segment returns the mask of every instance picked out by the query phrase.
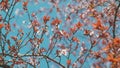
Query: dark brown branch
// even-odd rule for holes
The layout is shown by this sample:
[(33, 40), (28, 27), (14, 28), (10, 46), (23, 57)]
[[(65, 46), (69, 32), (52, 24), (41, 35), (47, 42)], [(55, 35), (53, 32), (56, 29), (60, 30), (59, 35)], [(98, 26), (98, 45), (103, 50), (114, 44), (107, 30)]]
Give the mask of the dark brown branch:
[(65, 68), (63, 65), (53, 59), (49, 57), (44, 55), (44, 57), (50, 60), (59, 65), (63, 68)]
[(63, 68), (66, 68), (64, 66), (55, 60), (45, 55), (24, 55), (20, 57), (32, 56), (39, 56), (44, 57), (44, 58), (49, 60), (57, 64)]
[[(46, 59), (47, 59), (57, 64), (63, 68), (64, 68), (66, 67), (55, 60), (53, 59), (48, 56), (44, 55), (33, 55), (29, 54), (31, 55), (27, 54), (29, 55), (24, 54), (26, 55), (22, 54), (24, 55), (19, 55), (19, 57), (24, 57), (33, 56), (39, 56), (40, 58), (40, 56), (45, 58)], [(9, 54), (5, 54), (5, 56), (8, 56), (13, 57), (15, 56), (13, 56)], [(3, 54), (1, 53), (0, 53), (1, 56)], [(14, 57), (17, 58), (18, 58), (18, 57)]]
[(119, 4), (116, 9), (115, 14), (113, 25), (113, 38), (117, 37), (116, 36), (115, 34), (116, 28), (116, 23), (117, 15), (120, 5), (120, 1)]
[(8, 65), (0, 65), (0, 67), (5, 68), (10, 68), (10, 66)]
[(11, 8), (14, 2), (14, 0), (12, 0), (12, 2), (10, 6), (11, 7), (9, 7), (4, 19), (3, 18), (3, 22), (8, 20), (6, 20), (6, 19), (8, 15), (9, 11), (10, 13), (10, 8)]

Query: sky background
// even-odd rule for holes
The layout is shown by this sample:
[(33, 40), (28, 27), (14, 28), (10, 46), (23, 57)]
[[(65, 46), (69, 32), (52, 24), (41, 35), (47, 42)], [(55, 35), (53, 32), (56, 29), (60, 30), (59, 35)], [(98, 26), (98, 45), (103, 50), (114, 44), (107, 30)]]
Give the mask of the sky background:
[[(36, 15), (37, 19), (41, 23), (44, 21), (42, 20), (44, 15), (46, 15), (50, 16), (51, 20), (48, 23), (49, 26), (52, 20), (53, 19), (57, 17), (57, 18), (61, 19), (63, 24), (62, 24), (58, 27), (60, 27), (60, 29), (69, 30), (64, 28), (64, 27), (68, 27), (64, 25), (65, 21), (66, 23), (65, 19), (70, 10), (71, 9), (67, 8), (67, 5), (70, 4), (77, 5), (77, 3), (75, 3), (71, 0), (57, 0), (55, 1), (60, 1), (58, 5), (61, 11), (60, 13), (57, 12), (55, 7), (53, 7), (53, 5), (49, 0), (45, 0), (44, 2), (41, 0), (37, 0), (40, 2), (36, 3), (34, 0), (30, 0), (30, 2), (28, 4), (28, 10), (31, 15), (34, 12), (38, 12), (38, 10), (41, 10), (41, 12)], [(18, 32), (16, 31), (21, 28), (26, 34), (30, 31), (29, 26), (30, 28), (30, 24), (27, 13), (23, 10), (22, 3), (21, 1), (20, 3), (18, 3), (16, 4), (12, 14), (12, 16), (15, 16), (14, 19), (13, 18), (10, 22), (11, 25), (15, 23), (17, 24), (17, 28), (19, 29), (15, 29), (12, 25), (12, 29), (11, 27), (12, 31), (8, 34), (7, 38), (9, 39), (12, 36), (16, 36)], [(50, 37), (44, 36), (44, 40), (41, 47), (43, 47), (48, 48), (49, 46), (50, 41), (48, 37)], [(20, 54), (23, 54), (28, 51), (31, 47), (29, 46), (30, 44), (29, 42), (29, 44), (20, 50)], [(73, 16), (72, 19), (72, 21), (70, 22), (76, 23), (77, 21), (81, 21), (77, 18), (79, 17), (75, 14), (70, 15)], [(43, 59), (40, 65), (40, 68), (47, 68), (46, 61)], [(62, 64), (66, 65), (66, 59), (63, 55), (61, 60)], [(56, 64), (52, 63), (50, 63), (50, 68), (59, 68)], [(52, 27), (49, 27), (48, 29), (50, 34), (52, 35), (53, 34), (52, 31)], [(83, 68), (89, 67), (87, 66), (91, 63), (86, 63), (88, 64), (85, 64)], [(76, 57), (72, 56), (71, 55), (72, 61), (74, 61)], [(0, 12), (1, 15), (2, 13), (3, 17), (5, 17), (5, 13), (4, 12)], [(11, 45), (14, 45), (15, 43), (12, 39), (11, 41)], [(85, 38), (81, 36), (81, 41), (85, 39)], [(10, 60), (10, 57), (5, 58), (9, 60)], [(52, 12), (49, 12), (50, 9), (52, 9)], [(52, 57), (54, 57), (54, 55), (49, 55)], [(78, 11), (81, 13), (82, 11), (83, 10)], [(78, 36), (80, 33), (81, 32), (78, 32)], [(29, 59), (28, 57), (24, 59)], [(67, 26), (71, 26), (73, 25), (69, 25)], [(18, 64), (16, 67), (19, 66)], [(11, 0), (10, 0), (11, 2), (13, 1)], [(66, 11), (63, 10), (66, 9)], [(31, 19), (33, 19), (32, 16)], [(57, 58), (56, 60), (58, 60)], [(4, 30), (3, 31), (4, 33)], [(78, 52), (79, 54), (79, 51)]]
[[(79, 21), (83, 23), (85, 21), (80, 20), (79, 18), (79, 14), (83, 13), (85, 9), (80, 9), (78, 13), (78, 15), (74, 13), (72, 14), (71, 15), (71, 19), (72, 17), (71, 22), (72, 24), (69, 24), (65, 25), (65, 24), (69, 22), (65, 20), (67, 16), (67, 14), (68, 14), (73, 10), (66, 7), (70, 4), (72, 4), (74, 6), (79, 5), (79, 3), (75, 2), (72, 0), (57, 0), (55, 1), (59, 1), (58, 6), (61, 12), (57, 12), (56, 8), (52, 6), (54, 5), (49, 1), (51, 0), (44, 0), (46, 1), (40, 0), (38, 0), (38, 3), (33, 0), (29, 0), (28, 6), (28, 10), (30, 14), (34, 13), (34, 12), (36, 13), (37, 12), (36, 18), (40, 23), (42, 27), (43, 25), (43, 16), (46, 15), (50, 16), (50, 21), (48, 21), (47, 25), (49, 26), (48, 31), (44, 37), (44, 40), (42, 44), (41, 43), (41, 47), (46, 47), (44, 48), (48, 49), (50, 41), (50, 39), (49, 39), (53, 34), (52, 30), (54, 29), (50, 26), (52, 20), (56, 18), (58, 18), (62, 20), (62, 24), (59, 25), (59, 29), (69, 31), (67, 28), (67, 27), (71, 27), (74, 25), (71, 25), (77, 23)], [(12, 30), (7, 37), (8, 39), (12, 36), (16, 36), (18, 32), (16, 31), (19, 29), (23, 29), (23, 30), (25, 33), (24, 38), (27, 34), (27, 33), (31, 31), (30, 26), (30, 21), (29, 21), (27, 13), (23, 10), (22, 3), (23, 1), (25, 1), (26, 0), (20, 0), (22, 1), (22, 2), (18, 3), (16, 4), (12, 14), (12, 16), (16, 16), (9, 22), (12, 24), (16, 23), (17, 25), (17, 29), (15, 29), (12, 25)], [(89, 45), (89, 43), (87, 39), (86, 41), (87, 37), (83, 36), (83, 31), (78, 31), (75, 35), (75, 36), (79, 36), (80, 41), (82, 42), (84, 41), (86, 45)], [(29, 43), (20, 50), (20, 54), (24, 54), (26, 52), (31, 49), (30, 43)], [(94, 61), (95, 63), (95, 59), (91, 59), (87, 60), (83, 67), (84, 68), (89, 68)], [(43, 58), (40, 64), (40, 67), (37, 68), (47, 68), (47, 65), (45, 60)], [(66, 65), (66, 61), (67, 59), (63, 56), (62, 55), (61, 63), (64, 65)], [(50, 64), (50, 68), (61, 68), (59, 67), (55, 64), (51, 62)], [(73, 63), (75, 60), (78, 56), (76, 56), (76, 57), (72, 55), (70, 57), (72, 60)], [(100, 12), (102, 9), (102, 7), (98, 7), (95, 9), (98, 9)], [(5, 14), (5, 13), (0, 11), (0, 14), (4, 15), (3, 16), (4, 18)], [(11, 40), (11, 45), (14, 45), (15, 44), (13, 40)], [(77, 52), (77, 55), (79, 55), (79, 53), (80, 47), (79, 50), (75, 51)], [(50, 57), (55, 57), (54, 54), (51, 54)], [(65, 42), (63, 41), (62, 41), (57, 44), (59, 44)], [(89, 18), (93, 21), (94, 22), (93, 18)], [(52, 9), (52, 12), (48, 11), (51, 9)], [(54, 53), (57, 48), (56, 48), (53, 51)], [(41, 33), (38, 33), (38, 38), (40, 34)], [(38, 12), (39, 9), (42, 12)], [(69, 44), (65, 44), (66, 47)], [(8, 59), (10, 59), (10, 57), (5, 58)], [(31, 17), (32, 21), (34, 18)], [(28, 57), (24, 59), (29, 59)], [(59, 60), (57, 57), (56, 60)], [(92, 27), (88, 27), (86, 28), (90, 28)], [(88, 46), (87, 46), (88, 48), (90, 47)], [(13, 0), (9, 0), (11, 1)], [(26, 40), (28, 40), (27, 38)], [(3, 31), (4, 33), (4, 30)]]

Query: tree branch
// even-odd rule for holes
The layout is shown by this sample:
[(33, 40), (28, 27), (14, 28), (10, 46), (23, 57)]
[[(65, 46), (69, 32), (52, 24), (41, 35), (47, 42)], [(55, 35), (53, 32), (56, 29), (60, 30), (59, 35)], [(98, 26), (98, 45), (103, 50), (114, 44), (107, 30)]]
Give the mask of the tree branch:
[(120, 6), (120, 1), (119, 4), (116, 9), (115, 14), (113, 25), (113, 38), (117, 37), (116, 36), (115, 34), (116, 28), (116, 22), (118, 10)]

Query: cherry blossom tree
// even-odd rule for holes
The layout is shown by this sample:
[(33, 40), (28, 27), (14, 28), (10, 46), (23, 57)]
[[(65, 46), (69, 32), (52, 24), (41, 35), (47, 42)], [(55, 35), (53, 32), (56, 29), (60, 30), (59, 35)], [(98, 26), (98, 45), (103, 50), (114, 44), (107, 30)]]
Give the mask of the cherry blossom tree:
[(119, 68), (120, 66), (120, 30), (119, 32), (120, 26), (119, 22), (120, 18), (120, 1), (118, 0), (0, 0), (0, 67), (7, 68)]

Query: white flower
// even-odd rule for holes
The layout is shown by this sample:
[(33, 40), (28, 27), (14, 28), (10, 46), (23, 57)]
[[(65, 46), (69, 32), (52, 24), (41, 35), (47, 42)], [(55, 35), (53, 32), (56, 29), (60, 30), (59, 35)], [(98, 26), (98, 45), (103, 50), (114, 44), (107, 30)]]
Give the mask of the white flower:
[(8, 12), (8, 9), (4, 10), (7, 12)]
[(36, 40), (33, 41), (33, 42), (36, 48), (39, 46)]
[(97, 33), (96, 35), (97, 39), (99, 36)]
[(63, 36), (64, 34), (62, 30), (61, 29), (60, 32)]
[(91, 37), (94, 33), (94, 31), (91, 31), (90, 34)]
[(89, 10), (88, 8), (86, 12), (90, 12), (90, 8)]
[(15, 15), (19, 15), (19, 13), (20, 9), (16, 9), (15, 11)]
[(120, 47), (118, 50), (119, 53), (120, 49)]
[(41, 31), (39, 29), (37, 32), (37, 35), (41, 36), (39, 35), (41, 35)]
[(68, 54), (68, 49), (67, 48), (65, 49), (61, 49), (59, 55), (63, 55), (67, 56)]
[(29, 60), (29, 61), (32, 65), (36, 64), (36, 60), (30, 57)]
[(83, 55), (84, 48), (82, 46), (80, 49), (80, 53), (79, 54), (80, 56)]

